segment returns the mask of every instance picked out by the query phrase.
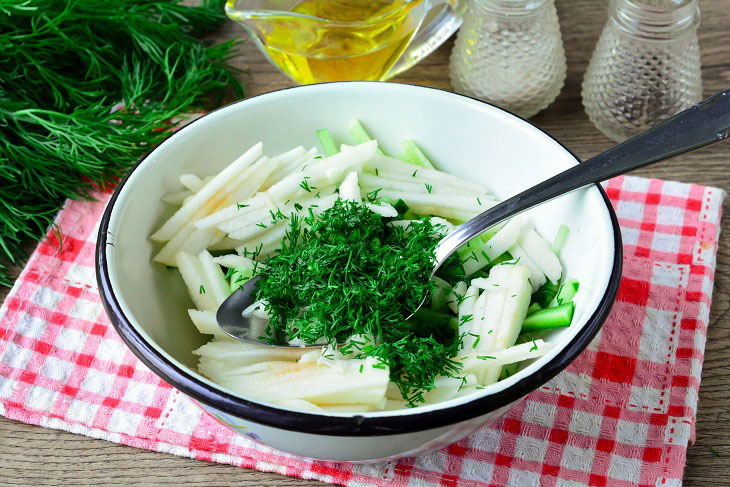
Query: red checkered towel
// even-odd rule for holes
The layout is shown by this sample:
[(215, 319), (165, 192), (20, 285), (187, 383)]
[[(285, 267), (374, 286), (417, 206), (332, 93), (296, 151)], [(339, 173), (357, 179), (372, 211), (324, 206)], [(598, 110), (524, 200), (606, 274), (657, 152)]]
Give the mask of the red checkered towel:
[(71, 431), (132, 446), (350, 486), (411, 485), (483, 486), (490, 485), (538, 486), (563, 485), (680, 485), (688, 445), (693, 439), (699, 383), (710, 308), (723, 189), (631, 177), (619, 177), (605, 184), (622, 226), (625, 257), (624, 274), (617, 302), (601, 333), (567, 370), (526, 398), (503, 419), (444, 449), (393, 462), (360, 465), (309, 461), (269, 449), (227, 429), (143, 366), (121, 341), (104, 314), (96, 288), (93, 256), (96, 227), (108, 195), (99, 195), (99, 203), (69, 201), (56, 220), (63, 233), (62, 251), (58, 251), (53, 233), (39, 245), (0, 310), (0, 413), (18, 421)]

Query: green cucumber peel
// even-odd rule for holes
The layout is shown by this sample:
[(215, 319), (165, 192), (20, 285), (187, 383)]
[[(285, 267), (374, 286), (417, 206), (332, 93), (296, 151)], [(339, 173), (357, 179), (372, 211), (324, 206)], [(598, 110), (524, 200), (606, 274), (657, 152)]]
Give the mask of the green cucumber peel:
[(339, 152), (333, 138), (330, 133), (328, 129), (321, 129), (317, 131), (317, 135), (320, 141), (320, 143), (325, 153), (328, 157), (333, 155)]
[[(373, 139), (363, 126), (359, 120), (355, 119), (348, 127), (350, 134), (356, 143), (357, 144), (361, 144), (369, 141)], [(379, 147), (375, 150), (377, 154), (384, 155), (383, 151)]]
[(569, 302), (558, 306), (539, 310), (527, 316), (522, 323), (521, 333), (525, 333), (556, 328), (566, 327), (570, 325), (574, 312), (574, 303)]
[(420, 166), (427, 169), (434, 169), (433, 165), (420, 148), (413, 140), (407, 139), (402, 142), (403, 151), (398, 155), (398, 159), (402, 160), (409, 163)]

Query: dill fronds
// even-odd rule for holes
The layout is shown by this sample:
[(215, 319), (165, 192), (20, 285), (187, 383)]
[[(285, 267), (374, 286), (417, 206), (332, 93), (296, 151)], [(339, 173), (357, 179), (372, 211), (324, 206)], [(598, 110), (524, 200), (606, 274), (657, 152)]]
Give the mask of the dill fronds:
[(22, 259), (21, 241), (41, 238), (45, 235), (57, 210), (66, 198), (86, 198), (93, 189), (106, 187), (118, 180), (139, 157), (167, 136), (167, 120), (198, 107), (220, 102), (225, 90), (231, 88), (237, 97), (243, 97), (243, 87), (235, 76), (238, 71), (229, 64), (237, 44), (234, 40), (213, 46), (202, 42), (200, 36), (218, 27), (225, 19), (222, 9), (225, 0), (206, 0), (194, 7), (180, 5), (178, 0), (137, 1), (133, 0), (0, 0), (0, 285), (11, 285), (6, 265)]

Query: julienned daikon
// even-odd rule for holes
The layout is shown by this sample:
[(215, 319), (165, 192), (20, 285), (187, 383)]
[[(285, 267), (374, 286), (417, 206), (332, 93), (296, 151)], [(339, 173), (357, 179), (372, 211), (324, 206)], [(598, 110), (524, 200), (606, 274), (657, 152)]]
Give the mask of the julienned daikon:
[[(457, 225), (498, 203), (481, 184), (438, 171), (413, 141), (405, 141), (399, 159), (384, 154), (357, 121), (350, 127), (358, 145), (337, 147), (326, 129), (318, 132), (330, 156), (299, 146), (278, 155), (265, 156), (263, 142), (254, 145), (217, 174), (184, 174), (179, 177), (180, 188), (161, 197), (164, 202), (180, 206), (150, 237), (163, 245), (153, 260), (178, 269), (194, 306), (187, 311), (194, 326), (212, 340), (192, 353), (199, 356), (198, 370), (217, 383), (243, 396), (288, 408), (312, 411), (355, 412), (390, 410), (449, 400), (476, 391), (505, 377), (550, 351), (552, 344), (544, 339), (546, 330), (571, 325), (578, 282), (564, 279), (559, 253), (568, 231), (563, 225), (551, 246), (524, 217), (516, 217), (472, 240), (429, 282), (409, 282), (430, 266), (434, 244)], [(261, 335), (287, 339), (293, 344), (322, 343), (322, 349), (274, 348), (235, 341), (220, 331), (214, 317), (219, 304), (234, 290), (256, 274), (261, 274), (259, 301), (247, 311), (256, 320)], [(419, 311), (412, 320), (404, 321), (411, 305), (430, 291), (430, 307)], [(292, 301), (294, 309), (282, 308), (281, 303)]]

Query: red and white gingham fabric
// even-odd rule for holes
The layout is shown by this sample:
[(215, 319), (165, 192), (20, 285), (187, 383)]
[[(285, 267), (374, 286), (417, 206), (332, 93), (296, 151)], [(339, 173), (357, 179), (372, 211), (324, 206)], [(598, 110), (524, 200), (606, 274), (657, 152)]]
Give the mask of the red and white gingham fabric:
[(640, 485), (644, 486), (680, 485), (688, 444), (693, 440), (699, 383), (709, 316), (723, 189), (631, 177), (619, 177), (605, 184), (621, 223), (625, 254), (624, 273), (618, 299), (600, 335), (568, 369), (529, 396), (500, 421), (442, 450), (392, 462), (362, 465), (310, 461), (273, 451), (227, 429), (143, 366), (123, 344), (103, 312), (96, 287), (93, 256), (97, 224), (108, 195), (99, 195), (100, 202), (69, 201), (56, 220), (63, 233), (61, 252), (56, 249), (53, 232), (37, 249), (0, 310), (0, 413), (12, 419), (148, 449), (351, 486), (461, 486)]

